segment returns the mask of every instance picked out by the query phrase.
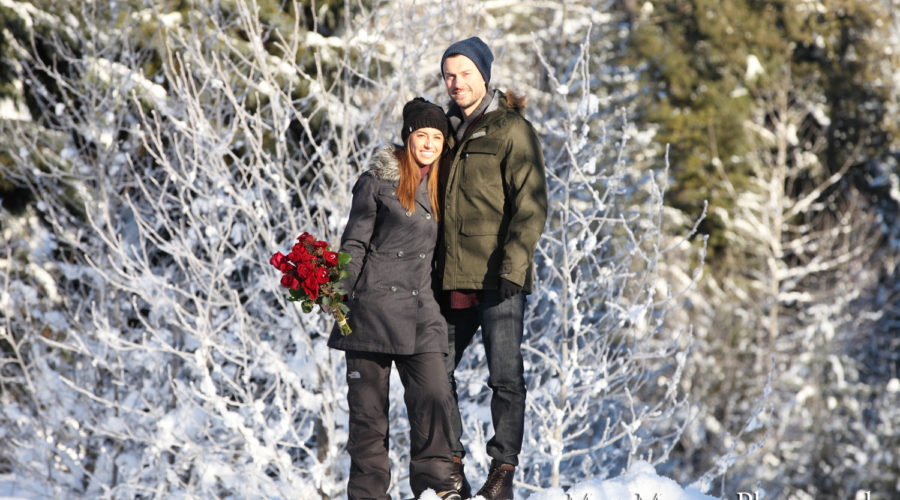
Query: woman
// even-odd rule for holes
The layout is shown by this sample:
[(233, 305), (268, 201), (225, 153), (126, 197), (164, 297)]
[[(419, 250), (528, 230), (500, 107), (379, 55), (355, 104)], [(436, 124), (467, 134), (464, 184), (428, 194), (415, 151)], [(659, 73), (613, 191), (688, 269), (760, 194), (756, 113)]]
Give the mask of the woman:
[(372, 167), (362, 174), (354, 187), (350, 217), (341, 239), (341, 250), (351, 255), (345, 287), (349, 292), (349, 322), (353, 333), (344, 337), (336, 327), (328, 341), (330, 347), (346, 351), (349, 415), (349, 432), (347, 448), (351, 458), (348, 498), (389, 499), (390, 465), (388, 450), (389, 380), (392, 363), (396, 365), (405, 390), (405, 400), (410, 426), (410, 486), (416, 498), (429, 487), (445, 499), (460, 499), (453, 487), (449, 413), (453, 403), (444, 358), (448, 350), (446, 325), (434, 297), (431, 284), (432, 258), (438, 231), (438, 170), (449, 126), (441, 108), (419, 97), (403, 106), (402, 147), (391, 146), (376, 153)]

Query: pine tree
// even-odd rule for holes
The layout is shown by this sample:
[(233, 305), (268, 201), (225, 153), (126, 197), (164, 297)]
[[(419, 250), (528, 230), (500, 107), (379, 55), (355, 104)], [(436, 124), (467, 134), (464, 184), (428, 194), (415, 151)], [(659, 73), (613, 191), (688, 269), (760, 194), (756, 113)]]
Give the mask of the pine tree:
[(641, 100), (640, 119), (660, 124), (659, 144), (670, 144), (675, 186), (669, 197), (675, 207), (696, 214), (705, 199), (712, 206), (710, 221), (704, 228), (711, 236), (712, 262), (717, 265), (727, 244), (724, 234), (734, 198), (720, 184), (724, 180), (741, 190), (752, 174), (747, 157), (753, 150), (753, 139), (745, 127), (758, 105), (748, 90), (764, 85), (778, 74), (787, 74), (791, 85), (814, 93), (808, 100), (811, 106), (810, 120), (826, 119), (810, 126), (825, 129), (827, 147), (820, 153), (829, 172), (836, 172), (848, 161), (854, 164), (853, 180), (861, 186), (873, 165), (890, 152), (890, 143), (896, 144), (897, 126), (885, 120), (891, 101), (891, 67), (884, 64), (885, 53), (880, 44), (885, 27), (881, 19), (886, 17), (881, 5), (854, 1), (795, 4), (791, 2), (673, 0), (645, 3), (642, 9), (633, 13), (631, 47), (647, 88)]
[[(844, 405), (870, 390), (852, 379), (852, 391), (817, 366), (839, 366), (854, 374), (858, 366), (847, 358), (847, 347), (864, 339), (857, 333), (874, 327), (863, 318), (877, 310), (868, 305), (892, 269), (881, 266), (880, 252), (887, 249), (879, 207), (893, 202), (871, 179), (884, 178), (884, 169), (897, 141), (896, 124), (884, 122), (895, 101), (888, 86), (893, 46), (886, 46), (882, 5), (865, 2), (813, 2), (675, 1), (654, 3), (655, 8), (636, 22), (635, 49), (647, 64), (646, 80), (656, 94), (647, 97), (643, 115), (663, 123), (663, 137), (672, 142), (676, 192), (708, 198), (711, 208), (712, 273), (697, 301), (710, 304), (694, 317), (702, 350), (716, 355), (716, 363), (700, 364), (707, 375), (693, 391), (721, 401), (711, 416), (726, 429), (740, 428), (753, 408), (749, 395), (763, 393), (770, 370), (774, 376), (771, 399), (780, 423), (773, 431), (776, 452), (764, 451), (779, 461), (780, 475), (765, 467), (747, 469), (747, 481), (760, 481), (785, 494), (799, 490), (815, 494), (842, 491), (845, 496), (853, 493), (851, 476), (861, 463), (831, 456), (854, 438), (820, 422), (833, 406), (831, 395), (841, 393)], [(802, 410), (791, 410), (790, 401), (809, 390), (821, 401)], [(675, 198), (674, 204), (690, 211), (700, 200)], [(816, 449), (813, 457), (792, 451)], [(872, 409), (873, 414), (888, 416), (890, 411)]]

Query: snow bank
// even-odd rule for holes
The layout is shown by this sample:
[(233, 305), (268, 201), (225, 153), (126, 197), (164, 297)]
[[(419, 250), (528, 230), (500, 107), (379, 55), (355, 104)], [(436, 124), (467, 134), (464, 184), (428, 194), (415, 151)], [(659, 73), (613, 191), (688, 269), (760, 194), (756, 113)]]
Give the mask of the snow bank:
[[(587, 480), (573, 486), (566, 491), (559, 488), (552, 488), (524, 497), (530, 500), (636, 500), (697, 500), (715, 500), (715, 498), (704, 494), (693, 488), (684, 489), (671, 479), (658, 475), (652, 465), (643, 461), (634, 463), (621, 477), (603, 480)], [(17, 483), (11, 474), (0, 475), (0, 500), (27, 500), (41, 498), (40, 488), (28, 487)], [(421, 495), (420, 500), (439, 500), (436, 494), (430, 489)], [(518, 494), (523, 495), (522, 490), (518, 488)], [(482, 498), (477, 496), (473, 498), (480, 500)]]
[[(715, 500), (715, 498), (690, 487), (684, 489), (671, 479), (658, 475), (652, 465), (644, 461), (640, 461), (633, 464), (623, 475), (616, 478), (603, 480), (587, 480), (573, 486), (566, 491), (560, 488), (552, 488), (529, 495), (527, 500), (655, 500)], [(419, 500), (439, 500), (432, 490), (427, 490)], [(482, 499), (476, 495), (475, 499)]]

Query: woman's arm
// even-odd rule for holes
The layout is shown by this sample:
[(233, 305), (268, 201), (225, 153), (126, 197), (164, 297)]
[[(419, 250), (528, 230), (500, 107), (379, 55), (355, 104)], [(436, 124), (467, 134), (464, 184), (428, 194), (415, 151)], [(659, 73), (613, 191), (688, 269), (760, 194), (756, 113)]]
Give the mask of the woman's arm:
[(373, 175), (365, 173), (360, 176), (352, 190), (353, 196), (349, 218), (341, 239), (340, 250), (347, 253), (352, 257), (346, 268), (348, 275), (344, 281), (344, 287), (348, 294), (352, 293), (356, 285), (374, 229), (377, 211), (376, 192), (376, 181)]

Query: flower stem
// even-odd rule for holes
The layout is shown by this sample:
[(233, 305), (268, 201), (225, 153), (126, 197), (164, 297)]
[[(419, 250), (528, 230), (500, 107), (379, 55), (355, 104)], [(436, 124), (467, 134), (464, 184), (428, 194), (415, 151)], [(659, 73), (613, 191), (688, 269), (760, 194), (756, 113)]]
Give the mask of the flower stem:
[(332, 308), (332, 313), (340, 328), (342, 335), (346, 336), (351, 333), (351, 329), (342, 311), (338, 308)]

